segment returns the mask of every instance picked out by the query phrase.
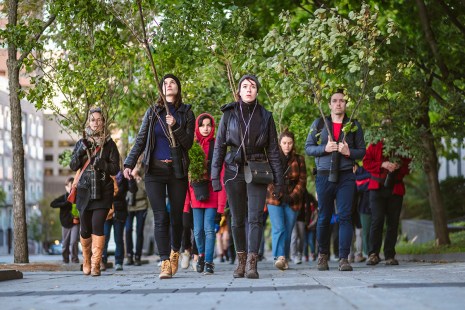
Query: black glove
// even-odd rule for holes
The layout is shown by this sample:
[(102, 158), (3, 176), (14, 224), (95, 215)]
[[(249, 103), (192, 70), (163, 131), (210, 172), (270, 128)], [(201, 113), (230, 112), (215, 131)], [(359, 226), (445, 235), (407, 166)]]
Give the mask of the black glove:
[(273, 197), (279, 199), (282, 197), (283, 193), (283, 185), (275, 184), (274, 186)]
[(221, 213), (216, 213), (214, 221), (215, 224), (218, 225), (220, 224), (222, 215)]
[(96, 158), (95, 158), (93, 166), (94, 166), (94, 168), (102, 171), (106, 171), (107, 169), (107, 162), (103, 159), (99, 157), (98, 157)]
[(222, 186), (220, 180), (218, 179), (212, 179), (212, 184), (213, 190), (214, 192), (218, 192), (222, 190)]
[(89, 144), (86, 139), (81, 139), (80, 142), (81, 140), (78, 150), (78, 154), (79, 156), (83, 156), (87, 154), (86, 150), (89, 148)]

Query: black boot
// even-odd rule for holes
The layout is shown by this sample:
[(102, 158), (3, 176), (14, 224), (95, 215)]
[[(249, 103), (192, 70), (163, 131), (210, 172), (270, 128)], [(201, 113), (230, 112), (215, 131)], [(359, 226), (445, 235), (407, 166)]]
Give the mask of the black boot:
[(126, 265), (134, 265), (133, 255), (132, 257), (132, 255), (128, 255), (127, 258)]
[(202, 273), (204, 271), (205, 265), (205, 257), (203, 256), (199, 256), (196, 266), (196, 270), (198, 273)]
[(141, 266), (141, 260), (140, 256), (135, 255), (137, 256), (135, 256), (134, 265), (137, 266)]

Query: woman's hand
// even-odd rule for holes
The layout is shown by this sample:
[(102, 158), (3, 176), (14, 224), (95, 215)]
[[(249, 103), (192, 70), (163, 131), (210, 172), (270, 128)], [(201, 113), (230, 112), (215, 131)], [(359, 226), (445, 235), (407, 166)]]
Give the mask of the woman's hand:
[(173, 127), (176, 123), (176, 119), (171, 115), (166, 115), (166, 123), (171, 127)]
[(132, 178), (132, 169), (128, 168), (125, 168), (123, 172), (124, 177), (129, 180), (133, 179)]

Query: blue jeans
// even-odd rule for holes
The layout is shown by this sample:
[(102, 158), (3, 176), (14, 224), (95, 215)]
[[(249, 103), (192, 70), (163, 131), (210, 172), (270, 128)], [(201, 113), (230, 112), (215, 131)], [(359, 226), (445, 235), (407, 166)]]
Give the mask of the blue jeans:
[[(315, 248), (316, 234), (316, 230), (313, 229), (306, 232), (306, 239), (305, 254), (306, 256), (309, 254), (316, 254)], [(310, 248), (310, 253), (308, 253), (308, 245)]]
[(199, 254), (205, 254), (205, 261), (209, 263), (213, 263), (213, 258), (216, 235), (215, 232), (215, 217), (217, 212), (217, 208), (192, 208), (194, 224), (194, 232), (195, 240)]
[(272, 227), (272, 255), (276, 258), (280, 256), (285, 256), (288, 260), (290, 257), (290, 249), (291, 237), (292, 231), (297, 219), (298, 212), (294, 211), (288, 204), (282, 204), (278, 206), (269, 204), (267, 205)]
[(104, 223), (105, 246), (103, 252), (102, 259), (106, 264), (108, 256), (107, 254), (108, 242), (109, 242), (112, 225), (114, 228), (114, 240), (116, 245), (115, 254), (115, 264), (123, 264), (124, 256), (124, 248), (123, 235), (125, 224), (124, 222), (114, 219), (108, 220)]
[[(128, 212), (128, 216), (125, 225), (126, 247), (127, 255), (132, 257), (135, 254), (136, 257), (140, 258), (142, 254), (142, 250), (144, 237), (144, 229), (145, 221), (147, 214), (148, 210), (147, 209), (143, 210), (135, 211)], [(134, 254), (133, 247), (134, 249), (133, 243), (133, 239), (132, 235), (134, 218), (136, 219), (136, 249)]]
[(319, 213), (317, 227), (317, 238), (319, 246), (319, 253), (324, 254), (329, 254), (330, 242), (330, 222), (336, 206), (339, 224), (339, 258), (348, 258), (352, 241), (353, 230), (352, 221), (352, 205), (354, 194), (356, 188), (355, 181), (355, 176), (351, 170), (339, 173), (339, 180), (337, 183), (329, 182), (327, 175), (317, 175), (316, 180), (316, 188), (318, 196), (318, 205)]

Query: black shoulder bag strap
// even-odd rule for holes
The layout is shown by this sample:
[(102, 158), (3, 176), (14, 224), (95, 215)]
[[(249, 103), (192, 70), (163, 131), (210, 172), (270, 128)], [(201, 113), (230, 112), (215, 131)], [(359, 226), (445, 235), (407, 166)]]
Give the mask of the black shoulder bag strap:
[(207, 167), (208, 175), (211, 176), (211, 168), (213, 155), (214, 149), (215, 139), (211, 139), (209, 145), (209, 151), (207, 159)]

